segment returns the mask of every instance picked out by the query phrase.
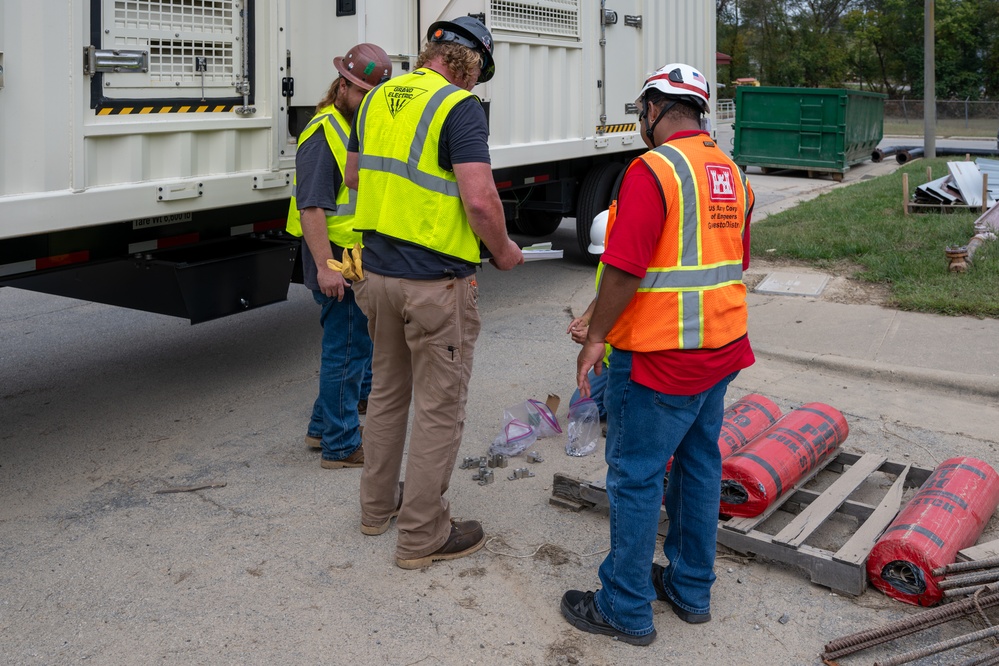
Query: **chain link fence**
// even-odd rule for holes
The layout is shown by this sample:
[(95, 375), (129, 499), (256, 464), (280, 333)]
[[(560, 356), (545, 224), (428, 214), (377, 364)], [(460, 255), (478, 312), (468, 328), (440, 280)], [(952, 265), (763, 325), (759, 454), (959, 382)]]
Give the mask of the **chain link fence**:
[[(939, 100), (936, 103), (936, 122), (938, 135), (954, 135), (963, 133), (972, 136), (996, 136), (999, 129), (999, 101)], [(884, 111), (885, 133), (908, 130), (921, 132), (924, 125), (924, 103), (922, 99), (885, 100)]]

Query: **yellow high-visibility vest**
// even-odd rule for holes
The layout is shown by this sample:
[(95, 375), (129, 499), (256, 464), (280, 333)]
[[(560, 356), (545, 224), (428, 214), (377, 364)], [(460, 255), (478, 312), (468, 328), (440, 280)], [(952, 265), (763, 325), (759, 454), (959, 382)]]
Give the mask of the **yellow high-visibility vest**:
[(372, 231), (474, 264), (480, 261), (479, 240), (469, 224), (459, 193), (455, 175), (439, 167), (438, 146), (444, 121), (455, 105), (471, 96), (469, 92), (451, 84), (442, 76), (431, 70), (422, 68), (377, 86), (365, 96), (358, 113), (357, 127), (359, 144), (359, 195), (354, 227), (360, 231)]
[[(361, 234), (354, 230), (354, 220), (356, 197), (356, 192), (348, 188), (343, 180), (347, 154), (346, 147), (350, 131), (350, 124), (346, 119), (332, 104), (320, 110), (310, 121), (304, 130), (300, 133), (297, 146), (301, 147), (305, 141), (320, 129), (324, 132), (327, 144), (334, 155), (341, 178), (341, 185), (336, 196), (336, 211), (325, 210), (325, 214), (329, 240), (338, 246), (348, 248), (361, 241)], [(302, 237), (301, 215), (296, 199), (297, 173), (288, 212), (286, 232), (298, 237)]]

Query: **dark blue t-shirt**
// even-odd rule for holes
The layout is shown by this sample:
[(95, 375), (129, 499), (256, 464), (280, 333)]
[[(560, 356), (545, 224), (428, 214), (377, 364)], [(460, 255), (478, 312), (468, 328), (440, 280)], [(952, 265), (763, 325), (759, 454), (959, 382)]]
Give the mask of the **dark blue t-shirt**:
[[(295, 190), (296, 204), (299, 210), (311, 207), (321, 208), (325, 211), (334, 211), (336, 207), (336, 195), (342, 183), (341, 173), (335, 157), (330, 149), (324, 132), (318, 129), (298, 147), (296, 154), (296, 183)], [(304, 286), (314, 291), (319, 291), (316, 262), (303, 236), (301, 250)], [(343, 249), (330, 242), (334, 258), (339, 259)]]

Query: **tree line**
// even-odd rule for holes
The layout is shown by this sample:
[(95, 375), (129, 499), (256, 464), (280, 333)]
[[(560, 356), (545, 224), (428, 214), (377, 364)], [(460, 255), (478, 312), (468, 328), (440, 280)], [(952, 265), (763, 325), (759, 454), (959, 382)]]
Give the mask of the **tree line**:
[[(755, 77), (764, 85), (800, 87), (853, 87), (885, 93), (892, 97), (923, 97), (924, 79), (924, 0), (715, 0), (717, 12), (717, 49), (731, 56), (733, 64), (718, 67), (719, 82), (726, 83), (741, 77)], [(999, 100), (999, 0), (935, 0), (935, 57), (936, 95), (938, 99)]]

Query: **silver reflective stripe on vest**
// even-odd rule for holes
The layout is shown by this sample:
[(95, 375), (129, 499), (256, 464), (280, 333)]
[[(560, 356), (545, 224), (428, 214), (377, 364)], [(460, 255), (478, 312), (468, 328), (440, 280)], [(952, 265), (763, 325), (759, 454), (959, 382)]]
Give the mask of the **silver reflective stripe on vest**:
[(418, 124), (410, 150), (409, 162), (414, 165), (418, 164), (423, 154), (428, 133), (433, 119), (445, 100), (453, 93), (462, 90), (456, 86), (448, 84), (436, 92), (425, 107)]
[(684, 349), (698, 349), (701, 345), (700, 337), (701, 331), (701, 292), (683, 292), (681, 296), (682, 320), (682, 344)]
[(327, 119), (329, 119), (329, 123), (341, 140), (341, 141), (345, 147), (348, 142), (348, 138), (343, 129), (335, 119), (333, 114), (324, 114), (320, 116), (317, 116), (310, 121), (304, 129), (307, 129), (315, 124)]
[(327, 215), (340, 216), (354, 215), (356, 208), (356, 191), (348, 188), (348, 201), (337, 205), (337, 209), (331, 213), (327, 211)]
[(459, 197), (458, 183), (420, 171), (416, 166), (393, 158), (381, 157), (366, 155), (362, 153), (359, 164), (361, 168), (373, 171), (380, 171), (406, 178), (421, 187), (430, 191), (454, 197)]
[(680, 262), (680, 266), (698, 266), (698, 241), (699, 223), (697, 205), (696, 179), (691, 171), (690, 167), (683, 155), (676, 149), (664, 144), (654, 150), (669, 162), (673, 168), (680, 183), (683, 202), (683, 209), (681, 215), (682, 246)]
[(701, 289), (742, 280), (742, 263), (732, 263), (697, 269), (680, 269), (674, 268), (663, 270), (650, 270), (642, 280), (639, 289), (643, 291), (668, 290), (682, 290)]

